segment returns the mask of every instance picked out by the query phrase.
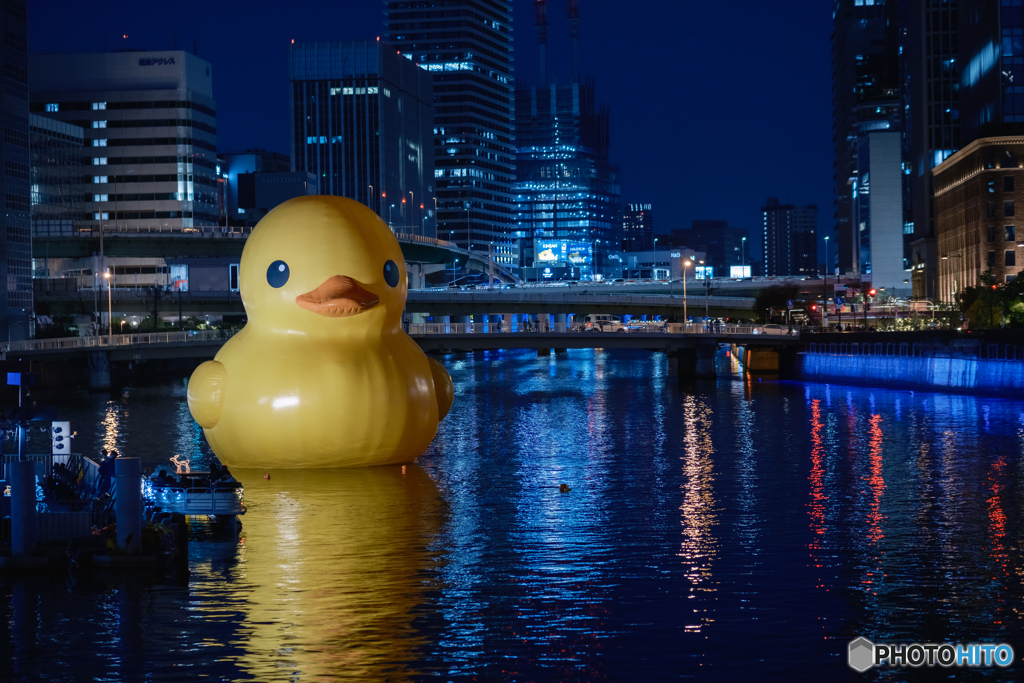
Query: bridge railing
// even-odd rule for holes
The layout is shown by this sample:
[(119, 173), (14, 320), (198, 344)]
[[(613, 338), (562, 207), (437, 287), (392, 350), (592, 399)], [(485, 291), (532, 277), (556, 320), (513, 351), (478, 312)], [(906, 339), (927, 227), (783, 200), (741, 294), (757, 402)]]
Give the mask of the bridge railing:
[(27, 351), (70, 350), (88, 348), (104, 349), (152, 344), (225, 341), (235, 334), (238, 330), (214, 330), (186, 331), (76, 337), (31, 340), (0, 343), (0, 353), (8, 354)]
[[(600, 332), (603, 330), (580, 323), (525, 323), (517, 322), (460, 323), (432, 323), (410, 324), (406, 328), (409, 335), (470, 334), (546, 333), (559, 334), (574, 333), (587, 334)], [(652, 323), (626, 326), (617, 325), (614, 329), (609, 327), (602, 331), (629, 334), (667, 334), (754, 335), (763, 333), (761, 326), (747, 325), (708, 325), (701, 323), (676, 323), (660, 324)], [(791, 328), (789, 334), (799, 334), (799, 328)]]

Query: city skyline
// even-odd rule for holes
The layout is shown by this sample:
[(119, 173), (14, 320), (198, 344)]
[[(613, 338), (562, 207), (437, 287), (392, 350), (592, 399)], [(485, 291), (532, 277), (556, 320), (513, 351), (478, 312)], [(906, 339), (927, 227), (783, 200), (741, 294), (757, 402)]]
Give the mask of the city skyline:
[[(622, 169), (622, 203), (652, 203), (658, 233), (689, 227), (693, 220), (720, 219), (758, 234), (761, 205), (769, 195), (788, 203), (820, 205), (819, 240), (832, 232), (832, 133), (830, 51), (831, 15), (829, 8), (808, 1), (786, 6), (788, 11), (753, 3), (681, 8), (666, 2), (646, 3), (627, 12), (607, 0), (580, 3), (580, 73), (595, 78), (597, 98), (611, 106), (611, 161)], [(130, 49), (163, 50), (174, 48), (192, 50), (213, 65), (213, 92), (217, 103), (219, 152), (226, 153), (257, 147), (289, 153), (287, 55), (289, 43), (385, 38), (383, 2), (340, 8), (329, 3), (310, 3), (292, 14), (270, 13), (251, 3), (228, 2), (212, 7), (189, 2), (171, 9), (112, 6), (108, 13), (62, 0), (29, 7), (29, 52), (97, 52)], [(536, 83), (540, 70), (532, 1), (514, 0), (514, 76), (518, 84)], [(568, 84), (570, 67), (569, 31), (563, 3), (549, 2), (548, 77)], [(760, 258), (760, 243), (752, 239), (751, 258)]]

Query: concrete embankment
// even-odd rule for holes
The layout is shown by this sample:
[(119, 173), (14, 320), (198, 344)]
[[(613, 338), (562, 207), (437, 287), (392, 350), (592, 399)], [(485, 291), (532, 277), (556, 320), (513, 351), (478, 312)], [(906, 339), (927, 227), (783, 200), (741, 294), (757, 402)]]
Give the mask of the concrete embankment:
[(1024, 397), (1024, 347), (1021, 336), (997, 334), (965, 336), (949, 335), (942, 337), (912, 337), (875, 334), (861, 338), (850, 335), (822, 335), (800, 354), (800, 374), (803, 379), (812, 381), (829, 380), (874, 384), (890, 387), (920, 388)]

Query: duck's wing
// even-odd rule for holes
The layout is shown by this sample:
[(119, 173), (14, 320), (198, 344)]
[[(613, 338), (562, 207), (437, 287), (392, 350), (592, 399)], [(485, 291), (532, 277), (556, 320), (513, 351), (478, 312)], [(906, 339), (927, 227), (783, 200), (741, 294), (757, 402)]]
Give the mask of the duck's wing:
[(202, 363), (193, 373), (189, 381), (187, 389), (187, 397), (189, 409), (194, 419), (205, 429), (210, 429), (218, 424), (226, 391), (227, 374), (225, 366), (219, 361), (213, 360)]
[(447, 415), (453, 403), (454, 397), (454, 388), (452, 380), (446, 369), (438, 361), (428, 357), (428, 362), (432, 376), (438, 408), (438, 419), (441, 420)]

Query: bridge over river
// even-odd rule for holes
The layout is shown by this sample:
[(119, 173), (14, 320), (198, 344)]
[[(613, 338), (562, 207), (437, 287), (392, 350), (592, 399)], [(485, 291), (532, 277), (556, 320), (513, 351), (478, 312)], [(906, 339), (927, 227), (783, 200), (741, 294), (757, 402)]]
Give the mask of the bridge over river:
[[(408, 333), (425, 351), (437, 353), (503, 349), (537, 349), (540, 354), (574, 348), (629, 348), (668, 352), (678, 365), (679, 375), (708, 374), (707, 361), (712, 361), (720, 344), (741, 346), (754, 355), (747, 359), (750, 369), (778, 370), (795, 362), (795, 353), (802, 345), (799, 328), (792, 328), (791, 334), (777, 335), (762, 334), (760, 327), (731, 325), (725, 326), (674, 323), (615, 332), (583, 331), (579, 325), (558, 323), (525, 325), (508, 321), (501, 323), (455, 323), (406, 325)], [(214, 357), (222, 345), (236, 333), (232, 330), (153, 333), (47, 339), (0, 343), (0, 357), (8, 366), (39, 375), (44, 385), (68, 384), (87, 376), (91, 388), (104, 389), (110, 386), (112, 367), (152, 362), (187, 361), (180, 369)]]

